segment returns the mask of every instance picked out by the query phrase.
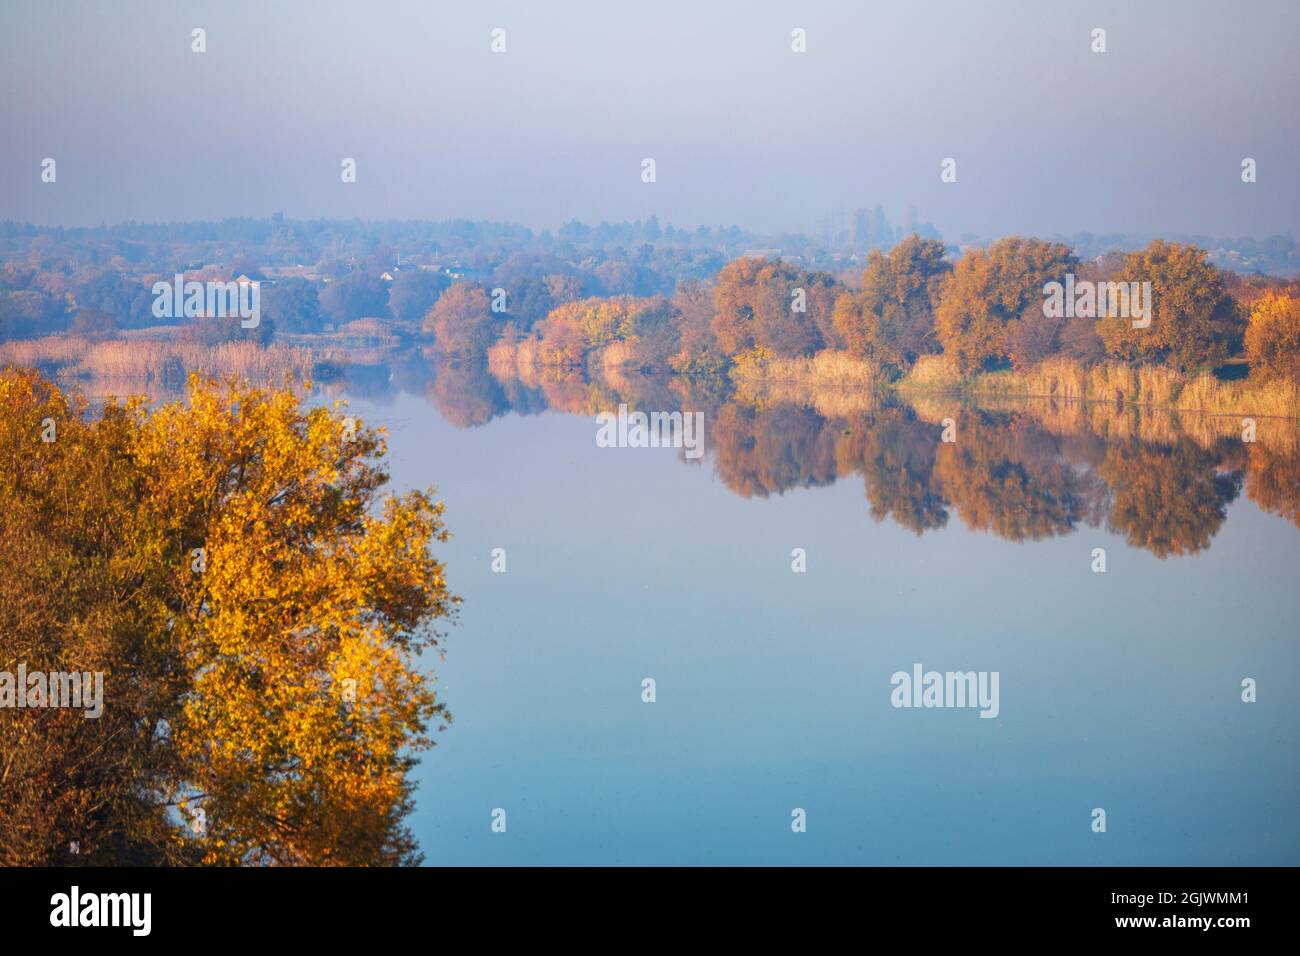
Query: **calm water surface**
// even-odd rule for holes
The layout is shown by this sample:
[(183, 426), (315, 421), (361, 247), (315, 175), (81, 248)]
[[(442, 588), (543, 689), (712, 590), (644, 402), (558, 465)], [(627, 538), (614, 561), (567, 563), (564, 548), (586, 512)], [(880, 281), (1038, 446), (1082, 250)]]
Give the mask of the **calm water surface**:
[[(1105, 436), (1040, 412), (962, 410), (955, 444), (941, 448), (938, 412), (901, 407), (836, 417), (797, 407), (707, 407), (708, 454), (689, 463), (679, 450), (598, 448), (592, 411), (560, 412), (534, 390), (509, 394), (472, 376), (443, 378), (420, 394), (372, 383), (347, 395), (353, 413), (388, 428), (395, 488), (436, 484), (454, 539), (440, 552), (464, 608), (435, 667), (455, 722), (421, 763), (413, 828), (431, 864), (1300, 864), (1300, 591), (1300, 461), (1273, 435), (1267, 452), (1229, 437), (1195, 439), (1148, 424), (1142, 437)], [(894, 709), (889, 677), (917, 662), (927, 669), (1000, 672), (1000, 715), (986, 720), (970, 709)], [(1258, 680), (1258, 703), (1242, 703), (1242, 678)], [(507, 833), (490, 832), (492, 809), (507, 810)], [(641, 702), (642, 678), (656, 679), (657, 703)], [(807, 810), (807, 833), (790, 831), (794, 807)], [(505, 548), (508, 571), (491, 573), (492, 549)], [(791, 572), (792, 548), (806, 550), (807, 573)], [(1093, 548), (1105, 548), (1107, 573), (1092, 573)], [(1107, 833), (1090, 830), (1095, 807), (1106, 809)]]

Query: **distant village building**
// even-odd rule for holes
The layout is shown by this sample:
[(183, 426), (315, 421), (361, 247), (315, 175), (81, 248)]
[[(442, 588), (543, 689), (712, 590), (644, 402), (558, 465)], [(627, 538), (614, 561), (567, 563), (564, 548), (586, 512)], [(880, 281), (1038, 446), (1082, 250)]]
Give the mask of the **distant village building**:
[(242, 273), (233, 280), (239, 286), (243, 286), (255, 284), (259, 286), (271, 286), (275, 285), (275, 281), (270, 279), (253, 279), (246, 274)]

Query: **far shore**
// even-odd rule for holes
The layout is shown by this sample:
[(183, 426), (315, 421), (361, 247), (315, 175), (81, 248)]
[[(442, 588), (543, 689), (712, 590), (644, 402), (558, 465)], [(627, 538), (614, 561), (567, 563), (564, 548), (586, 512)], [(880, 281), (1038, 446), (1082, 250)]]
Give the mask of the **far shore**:
[[(1088, 365), (1066, 358), (1050, 358), (1026, 370), (1005, 369), (962, 376), (945, 355), (922, 356), (906, 374), (891, 376), (875, 365), (839, 351), (826, 350), (804, 358), (741, 357), (731, 368), (707, 377), (745, 403), (806, 405), (833, 414), (870, 407), (890, 391), (908, 398), (965, 396), (984, 399), (1032, 399), (1159, 408), (1180, 412), (1290, 419), (1300, 418), (1300, 387), (1289, 379), (1254, 380), (1250, 375), (1230, 379), (1207, 369), (1189, 374), (1164, 366), (1106, 362)], [(518, 381), (535, 386), (543, 379), (592, 379), (620, 387), (629, 375), (639, 374), (688, 381), (701, 376), (624, 361), (619, 351), (592, 354), (584, 365), (545, 365), (527, 342), (494, 344), (484, 356), (442, 356), (429, 343), (344, 339), (338, 335), (294, 336), (294, 344), (239, 341), (205, 344), (180, 337), (138, 334), (101, 340), (65, 334), (0, 343), (0, 364), (38, 368), (67, 381), (84, 381), (99, 391), (180, 391), (191, 371), (221, 378), (235, 377), (259, 384), (295, 380), (320, 382), (344, 376), (349, 365), (377, 365), (414, 356), (422, 361), (481, 365), (500, 382)]]

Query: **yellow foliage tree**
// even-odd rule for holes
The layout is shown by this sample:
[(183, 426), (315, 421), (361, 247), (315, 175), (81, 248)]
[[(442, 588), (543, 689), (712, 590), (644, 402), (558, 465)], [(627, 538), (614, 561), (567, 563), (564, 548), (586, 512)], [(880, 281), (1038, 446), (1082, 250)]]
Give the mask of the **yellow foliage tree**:
[[(144, 754), (159, 751), (122, 805), (179, 809), (162, 829), (155, 811), (148, 832), (131, 836), (151, 857), (217, 864), (398, 864), (418, 861), (415, 841), (402, 823), (411, 806), (413, 754), (430, 745), (428, 726), (450, 719), (418, 665), (419, 653), (439, 641), (433, 622), (454, 612), (456, 603), (430, 547), (446, 539), (442, 507), (425, 490), (382, 499), (384, 436), (330, 408), (301, 409), (297, 393), (191, 379), (190, 401), (157, 408), (110, 403), (91, 421), (69, 410), (55, 416), (64, 430), (47, 454), (81, 461), (89, 507), (48, 493), (39, 504), (71, 531), (47, 547), (73, 549), (104, 538), (103, 522), (129, 519), (116, 528), (96, 606), (85, 609), (86, 631), (144, 628), (132, 653), (106, 659), (105, 713), (130, 717), (123, 726)], [(35, 447), (30, 412), (15, 429), (13, 414), (37, 389), (56, 390), (24, 373), (7, 372), (0, 398), (4, 447)], [(128, 834), (120, 813), (109, 812), (87, 851), (119, 845)], [(29, 648), (60, 624), (54, 614), (21, 627)], [(90, 726), (66, 744), (84, 763), (96, 764)]]
[(934, 312), (935, 326), (945, 354), (953, 358), (964, 375), (1007, 361), (1012, 353), (1015, 334), (1025, 314), (1031, 309), (1041, 313), (1044, 283), (1061, 280), (1077, 261), (1066, 245), (1033, 239), (1009, 237), (994, 242), (985, 250), (973, 250), (962, 256), (944, 280)]
[(1257, 302), (1250, 315), (1245, 335), (1245, 347), (1252, 373), (1267, 378), (1287, 378), (1300, 383), (1300, 299), (1289, 296), (1269, 294)]

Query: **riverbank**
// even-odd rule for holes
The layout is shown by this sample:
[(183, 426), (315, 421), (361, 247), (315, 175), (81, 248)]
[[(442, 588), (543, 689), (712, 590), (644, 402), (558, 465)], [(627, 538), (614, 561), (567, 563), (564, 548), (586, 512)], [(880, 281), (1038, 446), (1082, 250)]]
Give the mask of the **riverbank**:
[(1217, 415), (1243, 415), (1257, 417), (1300, 418), (1300, 389), (1292, 380), (1221, 380), (1210, 373), (1186, 374), (1164, 366), (1134, 366), (1115, 364), (1086, 365), (1069, 359), (1053, 358), (1025, 371), (1003, 370), (962, 377), (951, 360), (941, 356), (925, 356), (893, 387), (904, 393), (966, 394), (986, 398), (1056, 399), (1069, 401), (1135, 405)]
[(145, 338), (95, 340), (79, 336), (57, 335), (0, 343), (0, 368), (11, 366), (34, 368), (63, 381), (89, 381), (99, 393), (176, 391), (182, 388), (189, 372), (200, 372), (220, 378), (233, 377), (259, 384), (281, 384), (288, 379), (307, 380), (323, 364), (323, 354), (308, 347), (274, 344), (264, 346), (253, 342), (235, 341), (209, 345), (181, 339)]
[(869, 406), (883, 389), (892, 389), (905, 396), (1037, 399), (1150, 407), (1186, 413), (1250, 416), (1260, 418), (1300, 418), (1300, 389), (1293, 380), (1277, 378), (1261, 381), (1249, 377), (1225, 381), (1208, 372), (1186, 374), (1165, 366), (1134, 366), (1110, 363), (1087, 366), (1069, 359), (1051, 358), (1028, 370), (1002, 370), (963, 376), (952, 360), (943, 356), (922, 356), (904, 377), (890, 382), (875, 365), (842, 352), (824, 351), (808, 358), (740, 358), (729, 373), (739, 395), (756, 403), (791, 403), (828, 409)]

